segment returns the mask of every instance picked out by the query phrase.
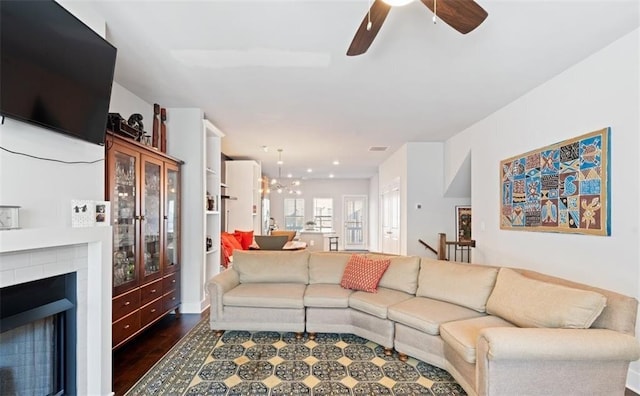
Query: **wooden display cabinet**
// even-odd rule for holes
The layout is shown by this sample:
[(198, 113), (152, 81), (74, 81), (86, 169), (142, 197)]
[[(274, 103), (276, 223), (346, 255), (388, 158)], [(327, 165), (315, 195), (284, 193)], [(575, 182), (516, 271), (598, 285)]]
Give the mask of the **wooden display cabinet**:
[(112, 204), (113, 246), (113, 270), (112, 347), (117, 348), (174, 309), (179, 315), (180, 297), (180, 169), (181, 161), (132, 140), (108, 133), (107, 138), (106, 189), (106, 198)]

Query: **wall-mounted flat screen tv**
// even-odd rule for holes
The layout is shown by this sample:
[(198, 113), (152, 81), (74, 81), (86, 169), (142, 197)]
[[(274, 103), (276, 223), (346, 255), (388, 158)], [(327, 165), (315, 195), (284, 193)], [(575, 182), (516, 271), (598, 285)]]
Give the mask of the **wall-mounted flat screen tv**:
[(29, 1), (0, 0), (0, 115), (27, 122), (97, 144), (103, 145), (104, 141), (117, 49), (57, 3), (51, 0)]

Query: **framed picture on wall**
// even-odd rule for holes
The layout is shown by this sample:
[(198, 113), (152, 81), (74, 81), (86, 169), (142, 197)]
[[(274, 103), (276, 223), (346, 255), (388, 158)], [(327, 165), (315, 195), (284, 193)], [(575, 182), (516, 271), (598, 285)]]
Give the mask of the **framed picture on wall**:
[(455, 206), (456, 218), (456, 237), (457, 241), (462, 242), (472, 241), (471, 218), (472, 213), (471, 206), (466, 205)]

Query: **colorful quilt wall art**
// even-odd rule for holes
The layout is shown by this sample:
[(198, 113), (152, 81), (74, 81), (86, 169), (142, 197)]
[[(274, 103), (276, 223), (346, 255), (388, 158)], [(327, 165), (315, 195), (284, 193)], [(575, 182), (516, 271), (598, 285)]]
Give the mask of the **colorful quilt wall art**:
[(500, 229), (548, 232), (574, 233), (610, 236), (610, 145), (610, 128), (605, 128), (501, 161), (500, 165), (501, 185), (501, 214)]

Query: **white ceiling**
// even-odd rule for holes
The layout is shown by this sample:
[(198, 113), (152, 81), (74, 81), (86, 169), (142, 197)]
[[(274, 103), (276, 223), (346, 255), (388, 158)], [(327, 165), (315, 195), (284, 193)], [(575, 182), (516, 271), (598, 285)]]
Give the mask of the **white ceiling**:
[[(204, 109), (206, 117), (226, 133), (222, 150), (231, 157), (261, 159), (265, 173), (277, 176), (277, 148), (283, 148), (283, 173), (293, 173), (295, 177), (327, 178), (330, 172), (341, 178), (371, 177), (379, 164), (406, 141), (442, 141), (478, 121), (639, 26), (639, 0), (477, 0), (490, 16), (474, 31), (464, 36), (442, 22), (433, 25), (431, 12), (419, 2), (393, 9), (367, 54), (347, 58), (346, 51), (368, 8), (368, 0), (346, 1), (258, 1), (157, 1), (95, 0), (73, 4), (106, 20), (108, 40), (118, 48), (116, 81), (149, 103), (159, 103), (165, 107), (196, 107)], [(390, 146), (387, 152), (368, 152), (369, 146)], [(264, 145), (270, 148), (266, 154), (260, 147)], [(336, 158), (340, 166), (331, 165)]]

